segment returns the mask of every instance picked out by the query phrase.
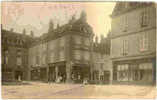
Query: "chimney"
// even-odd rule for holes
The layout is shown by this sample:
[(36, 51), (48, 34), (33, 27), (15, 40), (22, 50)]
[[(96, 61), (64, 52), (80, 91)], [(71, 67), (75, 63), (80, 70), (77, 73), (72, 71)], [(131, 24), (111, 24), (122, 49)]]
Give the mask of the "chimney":
[(13, 32), (15, 30), (12, 28), (11, 27), (10, 32)]
[(22, 33), (24, 34), (22, 35), (26, 35), (26, 30), (24, 28)]
[(34, 32), (32, 30), (30, 33), (31, 37), (34, 37)]

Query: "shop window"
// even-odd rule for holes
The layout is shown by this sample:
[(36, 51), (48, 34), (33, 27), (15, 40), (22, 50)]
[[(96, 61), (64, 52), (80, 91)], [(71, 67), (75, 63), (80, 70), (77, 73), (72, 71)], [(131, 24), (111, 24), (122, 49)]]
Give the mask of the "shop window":
[(118, 65), (117, 71), (118, 69), (117, 76), (117, 80), (120, 81), (128, 81), (128, 64), (123, 64), (125, 65)]
[(139, 65), (140, 73), (140, 80), (145, 81), (152, 81), (153, 77), (152, 79), (152, 65), (153, 67), (152, 63), (143, 63)]

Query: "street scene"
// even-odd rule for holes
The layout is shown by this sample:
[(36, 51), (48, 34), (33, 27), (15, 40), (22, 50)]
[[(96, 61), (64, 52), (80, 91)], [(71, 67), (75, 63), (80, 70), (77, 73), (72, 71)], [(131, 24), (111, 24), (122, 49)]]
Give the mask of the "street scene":
[(1, 79), (2, 85), (2, 98), (7, 99), (12, 98), (16, 99), (31, 98), (37, 99), (48, 98), (117, 98), (150, 98), (152, 99), (156, 97), (156, 28), (156, 4), (152, 2), (76, 2), (2, 2), (1, 44), (1, 71), (2, 75)]

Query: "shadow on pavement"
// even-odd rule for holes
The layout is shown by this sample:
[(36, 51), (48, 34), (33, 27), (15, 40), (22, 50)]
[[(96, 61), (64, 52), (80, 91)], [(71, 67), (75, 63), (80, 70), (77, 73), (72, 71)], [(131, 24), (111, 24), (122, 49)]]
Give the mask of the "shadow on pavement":
[(11, 86), (24, 85), (30, 85), (32, 84), (28, 82), (24, 82), (20, 81), (22, 82), (16, 81), (12, 82), (2, 82), (2, 85), (5, 86)]

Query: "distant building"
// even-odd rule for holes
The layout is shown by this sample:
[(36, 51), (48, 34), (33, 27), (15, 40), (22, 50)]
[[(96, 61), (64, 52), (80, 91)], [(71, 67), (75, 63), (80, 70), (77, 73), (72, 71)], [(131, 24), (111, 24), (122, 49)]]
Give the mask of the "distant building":
[(99, 84), (109, 83), (111, 81), (112, 69), (112, 63), (110, 57), (110, 38), (109, 36), (105, 37), (101, 36), (101, 38), (100, 42), (98, 42), (98, 38), (96, 35), (95, 42), (93, 44), (93, 65), (92, 76), (93, 74), (91, 81), (94, 83), (101, 83)]
[(1, 44), (2, 46), (1, 50), (2, 52), (1, 60), (2, 64), (2, 81), (8, 81), (23, 80), (27, 80), (28, 70), (28, 51), (29, 43), (31, 43), (32, 39), (33, 38), (29, 36), (24, 34), (14, 33), (12, 28), (11, 31), (7, 31), (3, 29), (2, 30), (1, 32), (2, 40)]
[(115, 7), (113, 11), (111, 16), (112, 20), (112, 27), (111, 34), (112, 32), (111, 47), (111, 56), (113, 64), (113, 81), (126, 83), (124, 82), (135, 83), (150, 83), (155, 82), (156, 56), (156, 12), (155, 3), (149, 3), (129, 2), (118, 2)]

